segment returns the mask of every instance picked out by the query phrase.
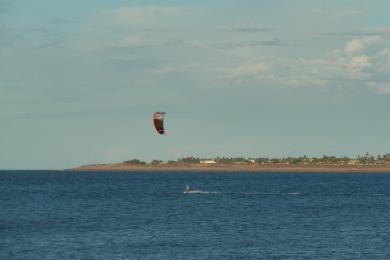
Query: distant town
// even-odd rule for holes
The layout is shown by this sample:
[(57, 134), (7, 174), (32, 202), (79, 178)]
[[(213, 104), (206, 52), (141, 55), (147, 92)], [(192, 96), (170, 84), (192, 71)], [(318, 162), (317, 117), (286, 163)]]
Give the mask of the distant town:
[(154, 160), (147, 162), (136, 159), (134, 159), (122, 162), (125, 164), (152, 165), (160, 165), (165, 164), (172, 165), (177, 164), (181, 165), (186, 164), (224, 164), (222, 165), (231, 164), (281, 164), (304, 165), (390, 165), (390, 153), (382, 155), (379, 154), (374, 156), (367, 153), (363, 155), (359, 155), (355, 158), (343, 157), (329, 156), (325, 155), (321, 157), (309, 157), (305, 155), (300, 157), (271, 158), (265, 157), (254, 158), (232, 157), (219, 157), (207, 158), (189, 157), (185, 157), (175, 160), (161, 161), (163, 160)]
[(255, 158), (233, 157), (215, 157), (209, 158), (185, 157), (175, 160), (171, 160), (165, 161), (156, 159), (148, 162), (137, 159), (133, 159), (118, 163), (110, 163), (86, 165), (69, 170), (122, 170), (126, 171), (141, 170), (167, 170), (180, 171), (184, 170), (231, 171), (288, 171), (297, 172), (301, 171), (310, 172), (344, 171), (369, 172), (390, 172), (390, 154), (378, 155), (374, 156), (367, 153), (363, 155), (359, 155), (355, 158), (330, 156), (325, 155), (321, 157), (312, 157), (304, 156), (296, 157), (274, 158), (261, 157)]

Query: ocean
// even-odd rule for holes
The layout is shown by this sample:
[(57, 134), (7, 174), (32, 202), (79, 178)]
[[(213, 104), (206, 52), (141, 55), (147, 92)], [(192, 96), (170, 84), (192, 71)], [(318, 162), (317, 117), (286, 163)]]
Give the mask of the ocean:
[[(53, 171), (0, 171), (0, 259), (199, 259), (390, 259), (390, 174), (370, 173), (299, 173), (169, 172), (75, 172)], [(195, 190), (191, 193), (183, 193), (187, 183)]]

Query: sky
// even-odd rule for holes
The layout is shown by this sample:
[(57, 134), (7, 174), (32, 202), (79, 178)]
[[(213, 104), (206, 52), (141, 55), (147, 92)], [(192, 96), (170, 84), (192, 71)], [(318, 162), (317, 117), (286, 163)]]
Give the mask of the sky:
[[(108, 1), (104, 0), (0, 0), (0, 169), (63, 169), (87, 164), (119, 162), (135, 158), (148, 161), (155, 159), (169, 160), (189, 156), (203, 157), (226, 156), (260, 157), (311, 156), (331, 155), (352, 157), (368, 152), (375, 155), (390, 152), (390, 2), (386, 0), (315, 0), (235, 0), (163, 0)], [(156, 111), (166, 111), (166, 136), (158, 136), (151, 127), (151, 114)]]

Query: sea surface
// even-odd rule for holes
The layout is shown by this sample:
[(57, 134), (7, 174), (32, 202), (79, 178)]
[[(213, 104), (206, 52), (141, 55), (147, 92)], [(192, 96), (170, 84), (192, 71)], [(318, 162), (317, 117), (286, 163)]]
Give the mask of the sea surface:
[[(142, 172), (74, 172), (52, 171), (0, 171), (0, 259), (211, 259), (390, 259), (390, 174), (370, 173), (277, 173)], [(183, 194), (186, 184), (194, 189), (193, 193)]]

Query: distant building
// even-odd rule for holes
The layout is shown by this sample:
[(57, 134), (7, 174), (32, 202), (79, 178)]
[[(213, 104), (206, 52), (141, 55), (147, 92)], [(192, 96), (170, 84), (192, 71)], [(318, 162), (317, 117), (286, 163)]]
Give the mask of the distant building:
[(214, 160), (200, 160), (200, 163), (203, 164), (214, 164), (217, 162)]
[(350, 160), (346, 163), (349, 165), (354, 165), (359, 164), (359, 160)]

